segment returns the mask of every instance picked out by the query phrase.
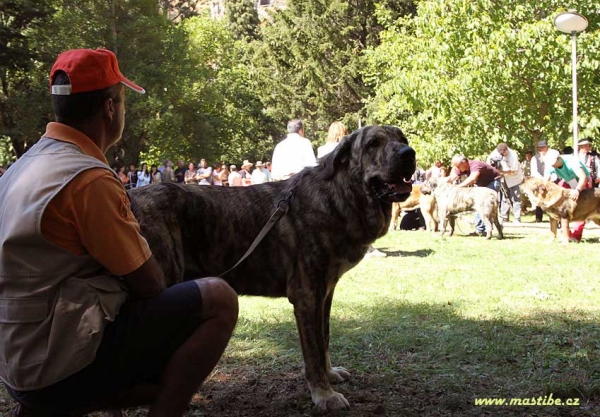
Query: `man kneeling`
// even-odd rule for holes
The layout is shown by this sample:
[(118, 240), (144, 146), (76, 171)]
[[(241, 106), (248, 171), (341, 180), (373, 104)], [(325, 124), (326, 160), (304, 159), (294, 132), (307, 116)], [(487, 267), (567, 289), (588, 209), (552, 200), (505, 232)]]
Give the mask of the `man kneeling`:
[(10, 394), (18, 403), (15, 416), (78, 416), (99, 410), (112, 410), (141, 405), (150, 405), (149, 416), (182, 416), (192, 396), (220, 359), (236, 324), (238, 312), (237, 295), (228, 284), (216, 277), (185, 282), (166, 289), (164, 276), (139, 230), (123, 185), (107, 164), (104, 153), (120, 139), (124, 128), (125, 86), (144, 94), (143, 89), (122, 76), (115, 56), (110, 50), (72, 50), (59, 55), (50, 75), (53, 107), (57, 123), (49, 123), (43, 137), (0, 178), (0, 369), (0, 376)]

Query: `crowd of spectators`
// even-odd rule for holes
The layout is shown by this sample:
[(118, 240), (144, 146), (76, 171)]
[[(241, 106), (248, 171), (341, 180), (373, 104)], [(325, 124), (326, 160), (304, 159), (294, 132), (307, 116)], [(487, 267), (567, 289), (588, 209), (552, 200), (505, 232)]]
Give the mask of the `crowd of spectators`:
[(127, 190), (133, 188), (164, 182), (222, 186), (248, 186), (272, 181), (271, 170), (271, 162), (258, 161), (254, 164), (245, 159), (238, 170), (236, 165), (232, 164), (228, 166), (220, 162), (216, 162), (213, 166), (209, 166), (208, 161), (203, 158), (195, 165), (192, 161), (186, 166), (182, 160), (178, 161), (175, 169), (172, 161), (166, 159), (161, 166), (152, 165), (149, 170), (147, 163), (143, 163), (138, 167), (134, 164), (129, 164), (129, 170), (123, 165), (117, 165), (112, 167)]

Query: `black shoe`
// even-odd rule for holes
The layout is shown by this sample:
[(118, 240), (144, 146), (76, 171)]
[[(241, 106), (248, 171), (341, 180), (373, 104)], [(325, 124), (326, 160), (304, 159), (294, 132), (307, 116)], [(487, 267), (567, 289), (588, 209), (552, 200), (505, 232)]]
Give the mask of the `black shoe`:
[(467, 235), (470, 236), (477, 236), (479, 237), (484, 236), (487, 234), (484, 232), (474, 231), (476, 232), (472, 232)]

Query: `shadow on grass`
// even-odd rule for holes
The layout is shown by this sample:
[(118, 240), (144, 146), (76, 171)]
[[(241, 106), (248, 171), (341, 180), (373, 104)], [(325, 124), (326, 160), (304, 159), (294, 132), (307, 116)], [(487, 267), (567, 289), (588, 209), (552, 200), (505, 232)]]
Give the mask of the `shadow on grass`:
[(411, 257), (409, 256), (424, 258), (431, 255), (435, 252), (430, 249), (425, 249), (413, 251), (408, 251), (390, 250), (387, 248), (383, 249), (379, 250), (391, 257)]
[[(348, 367), (352, 374), (351, 380), (335, 387), (350, 400), (352, 408), (345, 416), (385, 415), (392, 416), (467, 416), (498, 415), (592, 416), (600, 414), (600, 327), (596, 319), (585, 315), (541, 312), (516, 321), (463, 319), (452, 305), (412, 305), (393, 300), (368, 310), (360, 310), (360, 319), (336, 317), (336, 310), (359, 309), (334, 300), (331, 345), (332, 365)], [(301, 376), (302, 361), (296, 328), (290, 308), (290, 318), (275, 325), (258, 325), (242, 319), (227, 354), (219, 368), (220, 378), (213, 379), (208, 386), (210, 402), (199, 404), (202, 414), (226, 416), (302, 416), (314, 413), (308, 389)], [(473, 405), (476, 398), (536, 398), (550, 395), (555, 399), (579, 398), (580, 406), (484, 407)]]
[[(374, 307), (356, 305), (334, 299), (332, 323), (331, 354), (333, 366), (345, 366), (352, 374), (351, 380), (333, 387), (348, 399), (352, 408), (341, 415), (346, 417), (385, 416), (597, 416), (600, 412), (600, 325), (592, 313), (551, 313), (543, 311), (515, 320), (487, 320), (465, 319), (453, 305), (409, 304), (390, 298)], [(195, 398), (187, 417), (204, 415), (262, 417), (287, 417), (316, 416), (302, 372), (302, 359), (291, 305), (288, 316), (272, 318), (267, 312), (259, 320), (241, 317), (231, 342), (216, 370)], [(554, 399), (579, 398), (580, 406), (493, 406), (483, 407), (473, 405), (476, 398), (542, 398), (551, 394)], [(8, 415), (8, 401), (0, 404), (0, 415)], [(128, 417), (145, 415), (144, 411), (129, 411)]]

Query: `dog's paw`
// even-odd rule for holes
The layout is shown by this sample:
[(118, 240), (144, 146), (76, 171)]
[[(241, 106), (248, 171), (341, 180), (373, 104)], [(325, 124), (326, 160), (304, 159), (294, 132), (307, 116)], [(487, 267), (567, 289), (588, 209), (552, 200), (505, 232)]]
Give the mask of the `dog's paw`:
[(342, 394), (332, 391), (328, 396), (313, 398), (314, 404), (315, 402), (315, 407), (319, 413), (324, 413), (337, 410), (349, 409), (350, 407), (349, 403)]
[(345, 368), (341, 367), (332, 367), (328, 372), (328, 376), (329, 380), (331, 383), (335, 383), (342, 382), (348, 380), (351, 376), (351, 375)]

